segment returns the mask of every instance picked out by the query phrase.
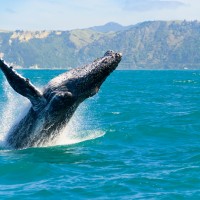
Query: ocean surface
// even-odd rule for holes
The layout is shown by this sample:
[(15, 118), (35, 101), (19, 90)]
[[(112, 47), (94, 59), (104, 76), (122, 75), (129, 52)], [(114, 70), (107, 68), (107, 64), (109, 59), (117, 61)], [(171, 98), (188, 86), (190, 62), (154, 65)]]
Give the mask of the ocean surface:
[[(29, 148), (21, 150), (15, 150), (7, 149), (5, 145), (5, 138), (12, 125), (16, 122), (29, 106), (29, 102), (12, 90), (0, 72), (0, 199), (101, 199), (125, 200), (130, 199), (200, 199), (200, 71), (115, 71), (106, 81), (97, 95), (85, 101), (78, 109), (72, 119), (56, 142), (44, 147)], [(21, 70), (20, 73), (27, 77), (40, 88), (55, 76), (63, 72), (58, 70)]]

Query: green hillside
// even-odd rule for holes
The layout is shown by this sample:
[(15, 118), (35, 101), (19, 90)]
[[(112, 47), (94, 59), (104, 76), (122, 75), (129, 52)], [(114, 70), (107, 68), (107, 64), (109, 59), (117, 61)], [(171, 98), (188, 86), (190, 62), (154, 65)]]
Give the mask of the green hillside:
[(200, 69), (200, 23), (197, 21), (187, 22), (189, 21), (154, 21), (152, 22), (144, 22), (133, 26), (125, 27), (116, 24), (116, 27), (112, 22), (112, 26), (105, 25), (105, 26), (68, 31), (37, 31), (33, 32), (27, 31), (16, 31), (12, 32), (4, 31), (0, 31), (0, 56), (3, 56), (6, 61), (14, 65), (28, 68), (32, 67), (47, 68), (64, 68), (68, 69), (90, 62), (96, 58), (102, 56), (107, 50), (112, 49), (123, 53), (123, 59), (118, 68), (123, 69)]

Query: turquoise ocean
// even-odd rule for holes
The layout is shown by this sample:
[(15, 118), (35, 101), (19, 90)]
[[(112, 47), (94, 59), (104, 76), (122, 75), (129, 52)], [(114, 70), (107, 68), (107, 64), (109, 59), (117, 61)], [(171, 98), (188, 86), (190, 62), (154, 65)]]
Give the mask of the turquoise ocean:
[[(96, 199), (100, 200), (150, 199), (200, 199), (200, 71), (186, 71), (115, 71), (102, 86), (98, 94), (81, 104), (72, 119), (56, 142), (51, 143), (44, 147), (29, 148), (21, 150), (13, 150), (5, 147), (5, 137), (11, 127), (23, 114), (29, 105), (28, 101), (12, 90), (0, 72), (0, 199)], [(52, 78), (65, 71), (57, 70), (20, 70), (19, 72), (32, 81), (36, 85), (41, 88)]]

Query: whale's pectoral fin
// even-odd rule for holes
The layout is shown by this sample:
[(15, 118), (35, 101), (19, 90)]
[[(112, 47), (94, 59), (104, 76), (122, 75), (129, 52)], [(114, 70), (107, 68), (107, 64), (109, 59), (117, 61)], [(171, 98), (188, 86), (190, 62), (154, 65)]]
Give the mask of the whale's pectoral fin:
[(42, 94), (29, 80), (29, 79), (23, 77), (14, 70), (12, 69), (14, 68), (10, 67), (6, 64), (0, 59), (0, 67), (7, 79), (12, 88), (18, 93), (25, 97), (27, 97), (31, 102), (33, 106), (34, 111), (38, 111), (39, 110), (46, 104), (46, 100)]

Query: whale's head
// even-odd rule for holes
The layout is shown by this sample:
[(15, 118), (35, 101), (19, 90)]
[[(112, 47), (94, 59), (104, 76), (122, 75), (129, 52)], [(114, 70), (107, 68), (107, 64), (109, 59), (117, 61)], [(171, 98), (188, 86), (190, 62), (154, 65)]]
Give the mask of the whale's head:
[(84, 99), (92, 96), (96, 94), (100, 88), (102, 84), (106, 79), (116, 68), (121, 60), (122, 54), (120, 53), (116, 53), (112, 51), (107, 51), (102, 58), (97, 59), (92, 63), (81, 68), (78, 68), (70, 72), (69, 73), (72, 78), (69, 79), (67, 83), (67, 87), (72, 94), (76, 97), (84, 100)]
[(92, 96), (96, 94), (101, 86), (102, 84), (106, 79), (116, 68), (121, 60), (122, 56), (122, 54), (120, 53), (116, 53), (112, 51), (107, 51), (102, 58), (99, 58), (90, 64), (86, 65), (82, 67), (73, 69), (57, 77), (50, 82), (45, 93), (49, 96), (48, 94), (52, 93), (55, 94), (55, 93), (64, 95), (64, 93), (67, 99), (68, 97), (68, 102), (70, 101), (73, 105), (74, 101), (79, 103)]

